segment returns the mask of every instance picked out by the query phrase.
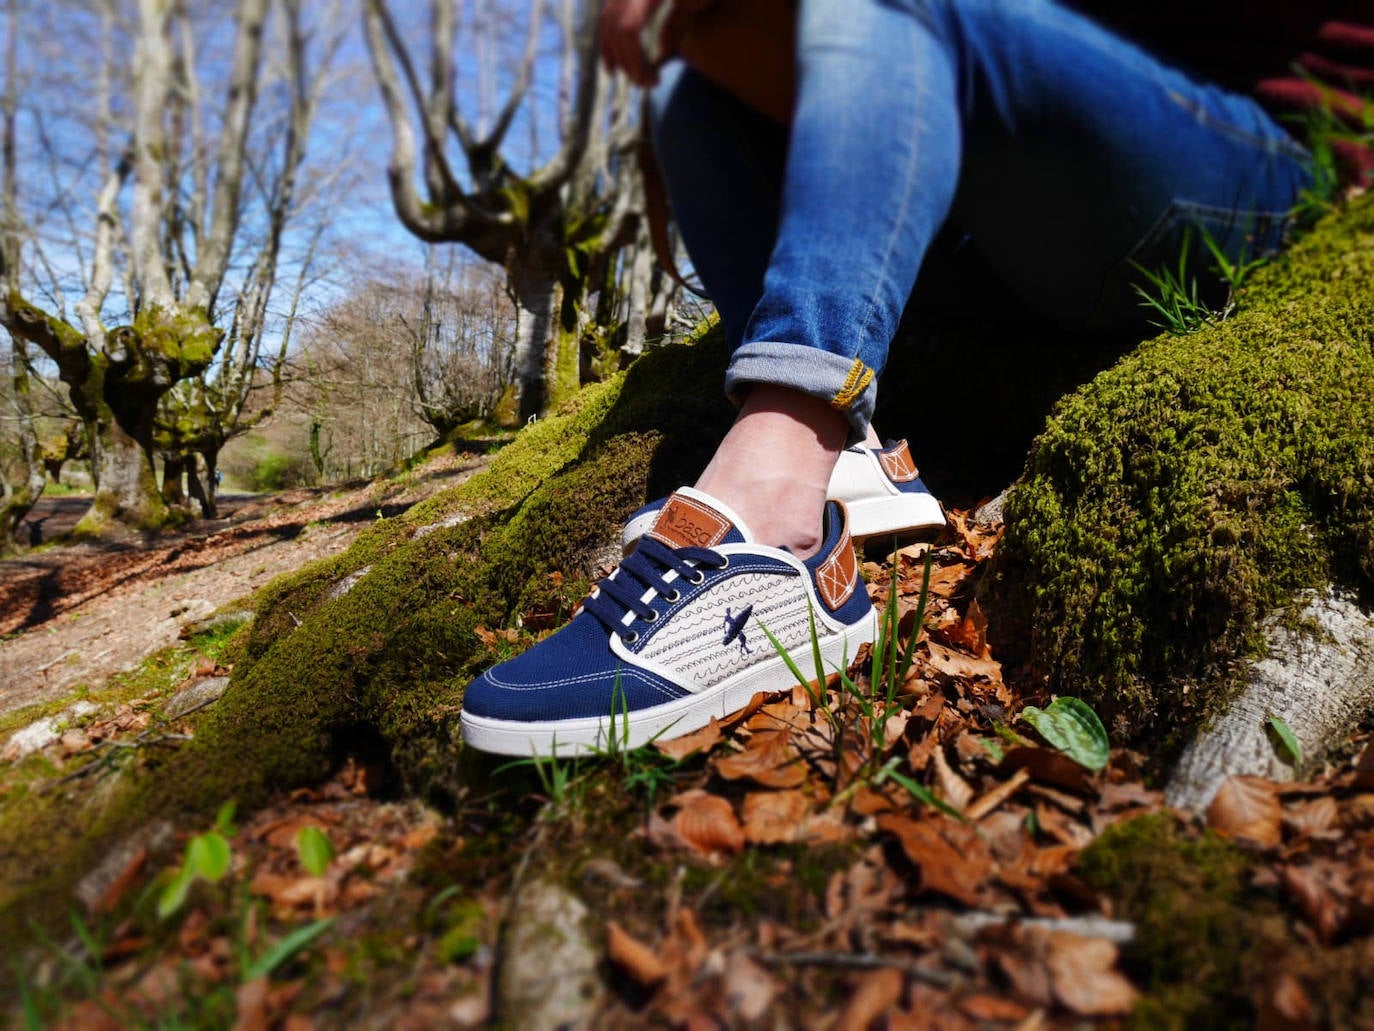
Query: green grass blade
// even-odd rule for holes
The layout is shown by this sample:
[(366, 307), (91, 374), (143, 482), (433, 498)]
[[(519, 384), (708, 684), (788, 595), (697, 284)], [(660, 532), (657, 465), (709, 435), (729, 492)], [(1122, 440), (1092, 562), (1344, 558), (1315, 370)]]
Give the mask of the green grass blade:
[(929, 596), (929, 587), (932, 573), (933, 559), (932, 550), (928, 548), (925, 554), (922, 583), (912, 631), (903, 654), (897, 677), (897, 685), (904, 683), (913, 661), (916, 646), (922, 634)]
[(260, 977), (270, 976), (276, 969), (305, 948), (334, 924), (335, 918), (331, 917), (315, 921), (294, 930), (281, 939), (249, 965), (242, 973), (243, 981), (250, 981)]
[(1267, 720), (1267, 730), (1280, 760), (1291, 766), (1297, 767), (1302, 764), (1302, 749), (1291, 727), (1280, 717), (1270, 714)]
[[(810, 695), (811, 693), (810, 682), (802, 673), (797, 665), (788, 652), (768, 628), (759, 622), (759, 626), (768, 639), (770, 643), (799, 684)], [(819, 670), (819, 647), (817, 642), (815, 650)], [(815, 636), (813, 631), (813, 641)]]
[(896, 782), (918, 800), (961, 822), (965, 822), (965, 817), (958, 809), (936, 796), (927, 788), (916, 781), (898, 772), (894, 769), (885, 770), (886, 775)]

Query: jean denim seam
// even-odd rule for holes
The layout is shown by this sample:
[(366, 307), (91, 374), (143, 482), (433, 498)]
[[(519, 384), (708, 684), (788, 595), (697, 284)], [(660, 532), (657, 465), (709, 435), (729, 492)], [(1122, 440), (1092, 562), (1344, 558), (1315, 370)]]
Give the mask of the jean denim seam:
[[(882, 263), (867, 302), (867, 310), (859, 328), (859, 347), (863, 347), (867, 339), (872, 321), (879, 308), (879, 298), (906, 216), (910, 209), (910, 201), (914, 191), (915, 170), (918, 163), (918, 149), (914, 136), (908, 147), (908, 160), (904, 175), (901, 209), (897, 214), (887, 241)], [(915, 114), (917, 118), (922, 117), (923, 103), (929, 93), (925, 79), (920, 79), (920, 88), (914, 99)]]
[(1311, 156), (1309, 151), (1285, 132), (1281, 137), (1264, 136), (1236, 124), (1229, 119), (1216, 117), (1205, 105), (1198, 104), (1172, 87), (1165, 90), (1169, 100), (1189, 113), (1200, 126), (1226, 137), (1235, 142), (1249, 146), (1269, 156), (1281, 156), (1300, 161), (1310, 160)]

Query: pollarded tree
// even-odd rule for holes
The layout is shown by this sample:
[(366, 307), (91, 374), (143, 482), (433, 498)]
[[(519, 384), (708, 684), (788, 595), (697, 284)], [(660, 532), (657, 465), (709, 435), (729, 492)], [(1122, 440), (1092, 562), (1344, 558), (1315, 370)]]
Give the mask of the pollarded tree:
[[(428, 68), (421, 68), (403, 27), (385, 0), (365, 0), (365, 24), (375, 72), (393, 129), (393, 150), (389, 176), (394, 206), (403, 224), (423, 241), (460, 243), (504, 269), (517, 312), (513, 389), (522, 420), (543, 413), (562, 402), (578, 385), (580, 338), (586, 319), (584, 301), (607, 257), (633, 239), (641, 205), (632, 153), (635, 133), (629, 84), (601, 74), (595, 56), (594, 25), (598, 5), (588, 0), (559, 0), (553, 21), (560, 48), (557, 56), (541, 59), (547, 0), (531, 0), (521, 54), (501, 49), (502, 27), (518, 21), (509, 4), (481, 0), (463, 17), (452, 0), (433, 0), (427, 33), (430, 49)], [(530, 110), (535, 72), (556, 70), (557, 146), (543, 163), (522, 174), (512, 159), (511, 129), (519, 123), (536, 136), (541, 112)], [(537, 139), (527, 149), (531, 167), (542, 157)], [(454, 60), (459, 36), (468, 41), (461, 61)], [(503, 83), (507, 90), (498, 109), (494, 97)]]
[[(132, 12), (117, 0), (107, 0), (96, 14), (103, 56), (94, 103), (93, 147), (102, 172), (93, 212), (95, 228), (87, 247), (72, 239), (65, 244), (84, 261), (81, 296), (67, 315), (59, 286), (40, 299), (25, 290), (32, 282), (18, 262), (6, 262), (0, 322), (14, 335), (38, 347), (54, 363), (88, 432), (96, 494), (83, 528), (97, 530), (111, 521), (156, 528), (168, 518), (154, 469), (154, 431), (159, 404), (176, 383), (202, 374), (213, 362), (224, 337), (221, 320), (234, 305), (230, 260), (246, 218), (245, 178), (256, 173), (249, 160), (271, 10), (277, 4), (288, 27), (299, 22), (300, 0), (237, 0), (227, 71), (203, 82), (195, 27), (216, 12), (173, 0), (139, 0)], [(302, 72), (304, 39), (288, 30), (280, 41), (289, 78)], [(280, 134), (283, 149), (299, 143), (290, 132)], [(48, 88), (39, 99), (70, 101)], [(70, 17), (92, 21), (89, 7)], [(300, 164), (287, 153), (282, 168)]]
[(443, 256), (430, 247), (424, 282), (396, 292), (405, 301), (395, 318), (409, 345), (416, 414), (443, 439), (467, 421), (490, 418), (510, 381), (516, 326), (515, 311), (498, 278), (490, 270), (456, 261), (452, 250)]

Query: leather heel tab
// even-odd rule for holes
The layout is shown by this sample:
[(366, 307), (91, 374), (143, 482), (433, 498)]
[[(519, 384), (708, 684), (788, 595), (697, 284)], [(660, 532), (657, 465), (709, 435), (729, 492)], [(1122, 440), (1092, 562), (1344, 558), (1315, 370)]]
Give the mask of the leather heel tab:
[(858, 561), (848, 527), (848, 511), (843, 501), (833, 499), (827, 502), (826, 515), (827, 521), (838, 519), (839, 530), (837, 539), (822, 562), (816, 567), (814, 576), (818, 594), (829, 610), (835, 612), (842, 608), (854, 594), (860, 581)]

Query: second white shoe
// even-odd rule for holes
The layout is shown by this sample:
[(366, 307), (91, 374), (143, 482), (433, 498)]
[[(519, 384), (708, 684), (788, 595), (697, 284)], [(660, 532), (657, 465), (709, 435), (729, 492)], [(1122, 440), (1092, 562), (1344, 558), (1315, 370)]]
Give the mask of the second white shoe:
[[(901, 439), (877, 450), (859, 444), (840, 453), (828, 487), (828, 497), (843, 501), (848, 508), (851, 536), (856, 540), (889, 535), (902, 536), (935, 532), (944, 527), (946, 520), (941, 505), (921, 480), (906, 441)], [(622, 532), (622, 546), (627, 553), (653, 525), (665, 499), (659, 499), (633, 513)]]

